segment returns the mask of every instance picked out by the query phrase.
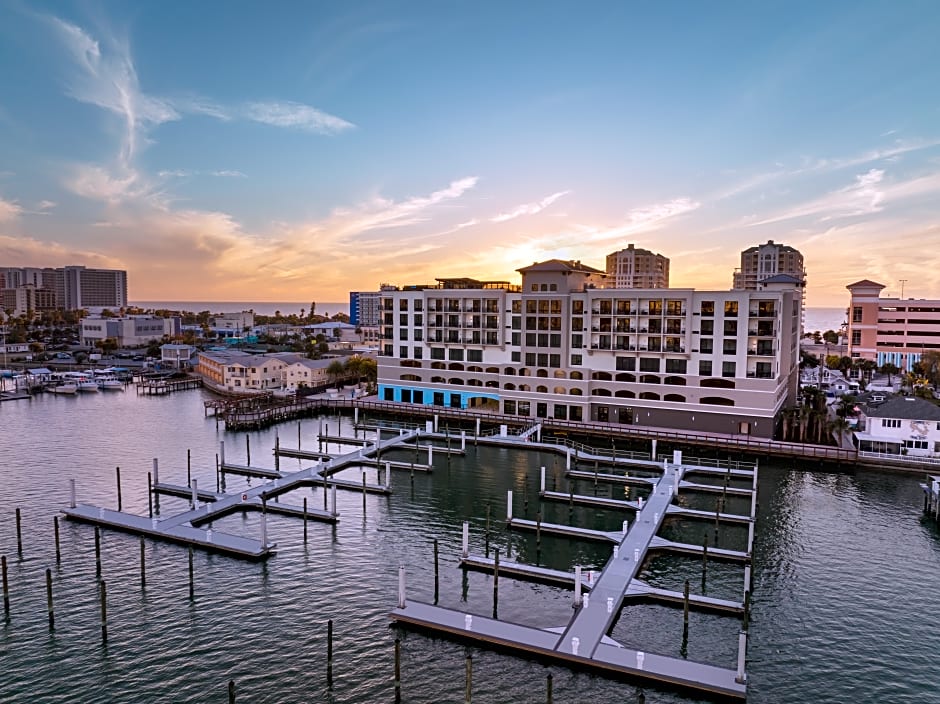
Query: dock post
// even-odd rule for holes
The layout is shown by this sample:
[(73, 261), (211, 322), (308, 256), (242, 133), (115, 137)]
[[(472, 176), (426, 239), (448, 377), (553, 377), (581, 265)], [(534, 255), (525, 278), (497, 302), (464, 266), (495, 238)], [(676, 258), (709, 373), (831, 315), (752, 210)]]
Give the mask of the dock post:
[(498, 619), (498, 591), (499, 569), (499, 549), (497, 546), (494, 553), (494, 572), (493, 574), (494, 578), (493, 587), (493, 618)]
[(21, 520), (21, 509), (16, 507), (15, 514), (16, 525), (17, 545), (18, 555), (21, 559), (23, 554), (22, 547)]
[(404, 609), (406, 606), (406, 581), (405, 568), (403, 564), (400, 564), (399, 569), (399, 587), (398, 602), (399, 608)]
[(490, 522), (491, 506), (489, 502), (487, 504), (487, 509), (485, 531), (485, 557), (489, 559), (489, 548), (490, 526)]
[(433, 461), (433, 447), (430, 443), (428, 446), (428, 463), (429, 467), (432, 465)]
[(191, 476), (191, 449), (187, 448), (187, 486), (191, 486), (192, 477)]
[(142, 535), (139, 540), (140, 548), (140, 567), (141, 587), (142, 589), (146, 587), (146, 578), (145, 555), (145, 540)]
[(226, 463), (225, 454), (225, 444), (224, 440), (219, 442), (219, 450), (220, 464), (224, 472), (224, 467)]
[(390, 462), (386, 461), (384, 464), (384, 485), (389, 489), (391, 485), (390, 480), (391, 476), (390, 467)]
[(739, 641), (737, 663), (737, 671), (735, 681), (740, 684), (745, 684), (747, 680), (745, 670), (745, 663), (747, 640), (747, 632), (743, 630), (739, 632)]
[(261, 494), (262, 502), (262, 508), (260, 525), (261, 531), (261, 541), (263, 549), (267, 549), (268, 544), (267, 539), (266, 512), (266, 494)]
[(465, 430), (461, 430), (461, 451), (465, 453), (466, 447), (466, 432)]
[(462, 556), (465, 560), (469, 555), (469, 523), (466, 521), (464, 521), (462, 531)]
[(336, 485), (335, 483), (330, 486), (331, 494), (331, 512), (334, 517), (338, 516), (336, 508)]
[(687, 641), (688, 636), (689, 618), (690, 590), (690, 584), (689, 580), (685, 580), (683, 596), (683, 641)]
[(333, 684), (333, 619), (328, 619), (327, 648), (327, 681), (328, 687), (332, 688)]
[(280, 459), (279, 444), (279, 437), (276, 433), (275, 442), (275, 449), (274, 453), (275, 457), (275, 471), (280, 472), (279, 465)]
[(55, 629), (53, 603), (52, 582), (51, 569), (47, 568), (45, 573), (46, 581), (47, 605), (49, 630), (54, 631)]
[(193, 600), (195, 595), (194, 590), (194, 554), (193, 547), (190, 545), (188, 549), (188, 565), (189, 587), (189, 592), (190, 600)]
[(354, 411), (354, 426), (358, 426), (359, 422), (359, 408), (355, 406)]
[(539, 511), (536, 516), (536, 544), (537, 556), (539, 555), (541, 547), (541, 523), (542, 515)]
[(513, 491), (508, 489), (507, 494), (507, 512), (506, 516), (507, 522), (511, 523), (512, 519), (512, 507)]
[(744, 592), (747, 593), (752, 588), (751, 567), (750, 565), (746, 564), (744, 568)]
[(546, 470), (545, 466), (540, 466), (540, 495), (544, 493), (546, 488), (545, 481), (546, 474)]
[(106, 584), (103, 579), (100, 583), (100, 623), (102, 640), (103, 644), (107, 645), (107, 609)]
[(228, 685), (228, 700), (229, 704), (235, 704), (235, 680), (229, 680)]
[(364, 469), (362, 472), (362, 498), (363, 512), (364, 518), (366, 513), (367, 484), (366, 473)]
[(303, 539), (305, 544), (307, 543), (308, 537), (307, 512), (307, 497), (304, 497), (303, 502)]
[(657, 439), (653, 438), (651, 442), (651, 460), (655, 462), (657, 455)]
[(69, 479), (70, 491), (70, 499), (69, 508), (76, 508), (76, 490), (75, 479)]
[(565, 455), (566, 453), (566, 471), (569, 471), (571, 468), (571, 452), (570, 448), (566, 448)]
[(56, 561), (58, 565), (61, 561), (60, 540), (60, 536), (58, 516), (54, 516), (54, 537), (55, 547)]
[(101, 577), (101, 554), (100, 531), (100, 527), (95, 526), (94, 535), (95, 543), (96, 577)]
[(401, 682), (400, 659), (400, 639), (396, 638), (394, 642), (394, 680), (395, 700), (396, 704), (401, 703)]
[(154, 496), (154, 509), (156, 514), (159, 515), (160, 510), (159, 503), (159, 493), (155, 490), (159, 483), (158, 459), (153, 457), (152, 463), (153, 485), (155, 487)]
[(218, 452), (215, 455), (216, 493), (224, 492), (224, 481), (221, 470)]
[(435, 537), (433, 541), (434, 569), (434, 604), (437, 605), (439, 598), (439, 548), (438, 541)]
[(527, 517), (528, 513), (528, 500), (527, 485), (527, 481), (523, 485), (523, 496), (524, 516)]
[(581, 578), (581, 573), (582, 569), (581, 565), (575, 565), (574, 590), (574, 608), (579, 608), (582, 604), (582, 598), (581, 589), (582, 585)]
[(148, 509), (149, 517), (152, 518), (153, 516), (153, 487), (152, 472), (148, 472), (147, 476), (148, 486)]
[(704, 586), (706, 580), (707, 570), (708, 541), (707, 532), (703, 537), (703, 546), (702, 569), (702, 582)]
[(2, 572), (2, 586), (5, 618), (9, 619), (10, 605), (9, 596), (8, 573), (7, 560), (5, 555), (0, 557), (0, 572)]
[(471, 704), (472, 700), (472, 655), (466, 655), (465, 692), (465, 704)]
[(116, 467), (116, 476), (117, 498), (117, 509), (119, 512), (122, 511), (122, 499), (121, 484), (120, 467)]
[(250, 458), (250, 437), (246, 432), (246, 463), (249, 467), (251, 465)]
[(438, 414), (434, 414), (434, 422), (433, 427), (434, 433), (437, 433), (439, 429), (439, 416)]
[(553, 676), (551, 672), (547, 676), (547, 704), (553, 704)]
[(481, 418), (476, 418), (475, 423), (475, 432), (474, 439), (476, 443), (480, 434), (481, 422)]
[(747, 631), (749, 627), (749, 620), (750, 598), (750, 590), (745, 590), (744, 596), (743, 611), (743, 630)]

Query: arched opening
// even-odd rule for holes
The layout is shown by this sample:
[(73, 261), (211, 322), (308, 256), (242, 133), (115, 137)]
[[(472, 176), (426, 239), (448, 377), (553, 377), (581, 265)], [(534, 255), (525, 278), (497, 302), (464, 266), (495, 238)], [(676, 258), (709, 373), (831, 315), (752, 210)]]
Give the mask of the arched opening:
[(486, 369), (486, 373), (489, 374), (497, 374), (497, 376), (500, 372), (500, 369), (497, 367), (489, 367), (487, 368)]
[(463, 364), (458, 362), (454, 362), (449, 364), (448, 369), (452, 371), (464, 371), (465, 368)]
[(421, 367), (421, 362), (414, 360), (401, 360), (400, 365), (402, 367)]
[(583, 373), (579, 371), (572, 371), (569, 378), (572, 380), (583, 380)]
[(520, 368), (519, 371), (519, 376), (530, 376), (530, 370), (527, 368)]
[(511, 367), (506, 367), (508, 368), (505, 368), (503, 373), (506, 375), (516, 375), (516, 373), (515, 369)]
[(735, 383), (733, 380), (720, 378), (709, 378), (701, 380), (700, 387), (711, 388), (735, 389)]
[(573, 388), (568, 391), (569, 395), (580, 396), (584, 395), (583, 394), (582, 390), (579, 388)]
[(669, 402), (677, 402), (681, 403), (686, 401), (686, 396), (679, 394), (666, 394), (663, 396), (663, 400)]
[(448, 381), (449, 384), (454, 385), (464, 385), (465, 383), (463, 379), (459, 378), (450, 378)]
[(515, 390), (517, 386), (513, 383), (506, 383), (503, 388), (506, 390)]
[(639, 396), (640, 399), (649, 400), (660, 400), (659, 394), (652, 392), (642, 392)]
[(420, 376), (413, 374), (400, 374), (400, 380), (405, 381), (420, 381)]
[(481, 380), (476, 378), (471, 378), (466, 382), (468, 386), (480, 387), (484, 385), (483, 384)]
[(548, 392), (548, 388), (546, 386), (542, 385), (538, 385), (536, 388), (536, 392), (539, 393), (546, 393)]
[(607, 389), (601, 388), (596, 388), (591, 390), (591, 395), (596, 396), (601, 396), (608, 397), (612, 396), (611, 391)]
[(653, 375), (641, 375), (640, 382), (646, 384), (660, 384), (661, 380), (659, 376)]
[(688, 383), (684, 377), (676, 376), (668, 376), (664, 378), (664, 383), (668, 385), (675, 385), (684, 386)]
[(526, 384), (521, 384), (517, 387), (519, 391), (527, 392), (531, 390), (530, 386)]
[(553, 374), (554, 378), (558, 379), (562, 379), (566, 378), (567, 375), (565, 371), (560, 369), (556, 369)]
[(545, 369), (540, 369), (542, 368), (536, 370), (536, 377), (541, 378), (546, 378), (550, 375), (548, 375), (548, 371)]
[(618, 390), (615, 394), (616, 397), (623, 398), (629, 398), (633, 399), (636, 398), (636, 394), (632, 391), (622, 390)]
[(729, 406), (734, 406), (734, 400), (722, 397), (704, 397), (700, 399), (700, 403), (706, 405)]
[(445, 363), (436, 361), (431, 363), (431, 368), (434, 369), (440, 369), (438, 370), (446, 369), (446, 367)]
[(499, 388), (499, 382), (494, 380), (488, 380), (485, 382), (485, 386), (489, 388)]
[(446, 379), (444, 377), (438, 376), (432, 376), (431, 381), (431, 383), (437, 383), (444, 384), (446, 383)]
[(483, 371), (482, 367), (481, 367), (473, 365), (467, 367), (467, 371), (471, 373), (482, 373)]
[(555, 386), (557, 387), (554, 387), (553, 393), (562, 395), (566, 394), (566, 390), (565, 388), (560, 386)]
[(636, 377), (634, 374), (626, 373), (620, 373), (616, 375), (616, 382), (636, 383)]
[(612, 381), (612, 377), (610, 373), (601, 371), (592, 372), (591, 380), (602, 381)]

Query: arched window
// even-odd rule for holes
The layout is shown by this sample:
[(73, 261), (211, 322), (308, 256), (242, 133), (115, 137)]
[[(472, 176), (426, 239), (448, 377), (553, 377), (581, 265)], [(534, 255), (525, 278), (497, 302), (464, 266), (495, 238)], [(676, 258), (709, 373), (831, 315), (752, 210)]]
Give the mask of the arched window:
[(636, 383), (636, 377), (634, 374), (626, 373), (621, 373), (616, 375), (616, 382)]
[(566, 394), (566, 390), (565, 388), (560, 386), (555, 386), (557, 387), (554, 387), (553, 393), (562, 395)]
[(666, 394), (663, 396), (663, 400), (669, 402), (685, 402), (687, 398), (683, 395), (679, 394)]
[(483, 371), (482, 367), (481, 367), (473, 365), (467, 367), (467, 372), (474, 373), (482, 373)]
[(734, 400), (722, 397), (705, 397), (700, 399), (700, 403), (706, 405), (729, 406), (734, 406)]
[(456, 363), (450, 363), (448, 367), (449, 370), (454, 371), (464, 371), (464, 365), (460, 363), (454, 362)]
[(497, 374), (497, 376), (500, 372), (500, 369), (497, 367), (489, 367), (487, 368), (486, 369), (486, 373), (491, 374)]
[(431, 379), (431, 383), (438, 383), (443, 384), (447, 383), (445, 378), (443, 377), (437, 376), (433, 376)]
[(660, 400), (659, 394), (652, 392), (642, 392), (639, 396), (640, 399), (651, 400)]
[(668, 376), (664, 378), (664, 383), (668, 385), (675, 385), (684, 386), (688, 383), (684, 377), (676, 376)]
[(569, 395), (580, 396), (584, 395), (583, 394), (582, 390), (579, 388), (573, 388), (569, 390)]
[(413, 374), (400, 374), (400, 380), (405, 381), (420, 381), (420, 376)]
[(526, 384), (521, 384), (517, 387), (519, 391), (527, 392), (531, 390), (530, 386)]
[(519, 376), (530, 376), (530, 370), (527, 368), (520, 368), (519, 372)]
[(610, 390), (602, 388), (596, 388), (591, 390), (591, 394), (595, 396), (600, 396), (609, 397), (612, 395)]
[(713, 388), (735, 389), (735, 382), (732, 380), (720, 378), (710, 378), (701, 380), (700, 387)]
[(545, 369), (541, 369), (541, 368), (536, 370), (536, 377), (543, 378), (547, 378), (549, 375), (547, 370)]
[(583, 373), (579, 371), (572, 371), (570, 374), (570, 379), (573, 380), (583, 380)]
[(512, 383), (507, 383), (503, 386), (505, 390), (514, 390), (516, 389), (516, 385)]
[(612, 377), (610, 373), (601, 371), (596, 371), (592, 373), (592, 380), (612, 381)]
[(449, 384), (454, 385), (464, 385), (464, 380), (460, 378), (450, 378), (448, 382)]
[(481, 380), (476, 378), (470, 378), (466, 383), (470, 386), (480, 387), (483, 385)]
[(548, 392), (548, 388), (544, 385), (540, 385), (536, 387), (536, 392), (539, 393), (546, 393)]
[(437, 361), (431, 363), (431, 368), (434, 369), (446, 369), (446, 367), (445, 363)]
[(499, 382), (495, 380), (488, 380), (485, 382), (485, 386), (489, 388), (499, 388)]
[(616, 397), (623, 398), (632, 398), (630, 399), (636, 398), (636, 394), (632, 391), (622, 390), (618, 390), (615, 394)]
[(659, 376), (653, 375), (643, 375), (639, 378), (641, 383), (650, 384), (660, 384), (661, 380)]
[(560, 369), (556, 369), (553, 374), (554, 378), (559, 379), (563, 379), (567, 376), (565, 371)]

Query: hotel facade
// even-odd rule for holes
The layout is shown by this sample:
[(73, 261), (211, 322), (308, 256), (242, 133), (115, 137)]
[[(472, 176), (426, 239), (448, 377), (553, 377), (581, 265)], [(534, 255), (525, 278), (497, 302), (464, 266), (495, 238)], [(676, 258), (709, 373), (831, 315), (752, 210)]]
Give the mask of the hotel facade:
[(801, 291), (791, 284), (767, 284), (757, 291), (696, 291), (692, 289), (642, 289), (608, 288), (608, 274), (575, 261), (551, 260), (520, 269), (522, 284), (439, 278), (436, 284), (383, 292), (378, 388), (380, 400), (485, 410), (532, 420), (549, 419), (649, 426), (772, 437), (780, 412), (797, 397)]
[(889, 363), (904, 371), (910, 371), (926, 350), (940, 350), (940, 299), (915, 299), (881, 298), (881, 292), (886, 286), (866, 279), (849, 285), (850, 299), (848, 314), (848, 353), (850, 357), (872, 360), (880, 366)]

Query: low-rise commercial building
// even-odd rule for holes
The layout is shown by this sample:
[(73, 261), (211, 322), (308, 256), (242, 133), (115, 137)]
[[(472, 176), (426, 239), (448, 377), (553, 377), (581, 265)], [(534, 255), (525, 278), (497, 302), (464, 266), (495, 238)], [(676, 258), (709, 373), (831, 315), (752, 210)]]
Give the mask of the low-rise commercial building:
[(130, 316), (122, 318), (102, 317), (87, 317), (82, 319), (79, 328), (81, 345), (93, 346), (96, 342), (110, 338), (115, 340), (118, 347), (137, 347), (161, 340), (164, 336), (177, 337), (181, 332), (181, 318), (177, 317), (166, 318), (146, 316)]

